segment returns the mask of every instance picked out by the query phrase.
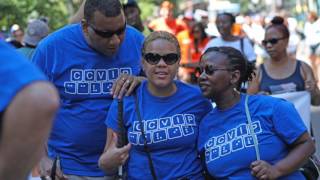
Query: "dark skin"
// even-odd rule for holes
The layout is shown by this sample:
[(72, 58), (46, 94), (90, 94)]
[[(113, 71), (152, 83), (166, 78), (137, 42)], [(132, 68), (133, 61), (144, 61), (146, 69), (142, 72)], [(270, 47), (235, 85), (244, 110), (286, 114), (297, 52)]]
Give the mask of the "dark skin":
[(129, 96), (142, 81), (146, 79), (145, 77), (140, 76), (136, 76), (125, 74), (121, 74), (118, 78), (113, 84), (111, 91), (111, 94), (113, 95), (113, 99), (114, 98), (122, 99), (125, 96)]
[(133, 6), (129, 6), (124, 9), (124, 12), (127, 19), (127, 23), (130, 25), (131, 25), (137, 29), (141, 32), (145, 31), (144, 30), (144, 28), (140, 15), (140, 11), (138, 7)]
[(232, 35), (232, 30), (233, 22), (231, 21), (231, 17), (227, 15), (219, 15), (216, 20), (216, 25), (220, 34), (225, 41), (236, 41), (240, 39), (240, 37)]
[[(250, 164), (251, 174), (258, 179), (264, 180), (271, 179), (276, 179), (283, 176), (287, 175), (293, 172), (299, 168), (315, 150), (315, 146), (309, 134), (305, 132), (294, 142), (290, 146), (290, 151), (287, 156), (273, 165), (263, 160), (254, 161)], [(240, 101), (240, 95), (235, 89), (240, 79), (240, 70), (233, 70), (229, 71), (225, 70), (217, 70), (211, 75), (207, 75), (204, 71), (200, 76), (199, 81), (199, 85), (203, 93), (206, 97), (214, 100), (217, 106), (217, 108), (223, 110), (231, 107)], [(209, 52), (203, 56), (201, 60), (200, 66), (203, 70), (207, 66), (213, 66), (218, 69), (230, 69), (229, 61), (227, 60), (227, 56), (218, 52)]]
[(100, 12), (95, 10), (93, 18), (89, 20), (88, 19), (84, 19), (81, 21), (83, 33), (87, 42), (91, 48), (92, 48), (96, 51), (106, 56), (112, 57), (118, 50), (125, 37), (125, 31), (124, 31), (120, 34), (113, 34), (113, 36), (109, 37), (103, 37), (96, 33), (93, 29), (94, 28), (100, 31), (116, 32), (117, 30), (122, 29), (126, 25), (125, 22), (125, 17), (123, 11), (117, 16), (115, 17), (107, 17)]
[[(199, 85), (204, 95), (205, 96), (210, 99), (213, 99), (219, 109), (225, 109), (232, 106), (237, 103), (240, 99), (240, 94), (233, 89), (237, 87), (237, 83), (240, 77), (240, 71), (238, 70), (233, 71), (221, 70), (214, 71), (214, 75), (209, 76), (204, 72), (200, 75), (199, 80)], [(206, 66), (212, 66), (217, 69), (226, 69), (230, 68), (227, 61), (225, 59), (227, 56), (217, 52), (211, 52), (206, 54), (201, 58), (200, 67), (203, 68)], [(215, 61), (208, 60), (215, 58)]]
[[(93, 16), (92, 20), (88, 20), (82, 19), (82, 25), (83, 31), (85, 35), (86, 40), (91, 47), (97, 51), (107, 56), (113, 56), (118, 50), (125, 37), (125, 32), (119, 35), (115, 34), (109, 38), (105, 38), (100, 36), (94, 32), (90, 25), (94, 26), (97, 29), (103, 31), (109, 31), (113, 32), (118, 30), (122, 28), (125, 24), (125, 17), (123, 11), (118, 16), (114, 17), (106, 17), (98, 11), (96, 11)], [(144, 78), (144, 77), (137, 76), (137, 77), (126, 74), (121, 74), (118, 78), (113, 84), (111, 92), (114, 98), (122, 99), (125, 94), (127, 96), (132, 93), (135, 88)]]

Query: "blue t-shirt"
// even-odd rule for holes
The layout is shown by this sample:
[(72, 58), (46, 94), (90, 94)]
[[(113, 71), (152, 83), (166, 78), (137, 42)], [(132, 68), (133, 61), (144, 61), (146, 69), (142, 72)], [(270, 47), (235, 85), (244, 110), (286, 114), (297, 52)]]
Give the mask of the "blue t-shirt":
[[(225, 110), (220, 110), (216, 108), (206, 116), (200, 124), (198, 146), (199, 152), (204, 152), (207, 169), (211, 175), (219, 179), (255, 179), (251, 174), (250, 164), (256, 160), (256, 155), (253, 140), (247, 125), (247, 120), (245, 112), (245, 95), (241, 94), (241, 101), (232, 107)], [(280, 160), (287, 156), (288, 152), (288, 145), (292, 144), (298, 138), (307, 130), (302, 120), (292, 104), (284, 100), (262, 95), (251, 95), (248, 100), (248, 105), (253, 124), (254, 131), (257, 136), (261, 159), (275, 165)], [(304, 175), (297, 171), (279, 179), (297, 180), (304, 179)]]
[(127, 26), (125, 37), (117, 53), (113, 57), (108, 57), (101, 54), (92, 49), (87, 43), (84, 37), (80, 23), (64, 27), (61, 29), (44, 39), (38, 46), (34, 55), (33, 60), (43, 71), (58, 89), (61, 99), (61, 107), (56, 117), (48, 143), (49, 153), (50, 157), (60, 156), (61, 166), (64, 173), (68, 174), (84, 176), (102, 176), (106, 175), (98, 168), (98, 159), (104, 149), (106, 138), (106, 129), (104, 123), (109, 107), (113, 100), (110, 91), (114, 80), (122, 73), (138, 75), (141, 69), (141, 49), (144, 38), (142, 34), (130, 26)]
[[(151, 95), (147, 87), (147, 81), (144, 81), (136, 91), (142, 120), (145, 128), (145, 134), (147, 138), (147, 143), (150, 151), (157, 178), (163, 180), (175, 180), (182, 177), (187, 177), (192, 180), (196, 180), (203, 179), (201, 172), (203, 168), (197, 153), (197, 148), (198, 126), (201, 120), (212, 108), (210, 102), (202, 96), (200, 90), (193, 86), (176, 81), (177, 89), (176, 93), (168, 97), (158, 97)], [(128, 131), (128, 137), (129, 141), (132, 145), (128, 162), (128, 179), (133, 180), (148, 179), (152, 179), (147, 157), (143, 144), (144, 140), (141, 135), (140, 122), (137, 117), (135, 105), (135, 101), (133, 96), (129, 96), (124, 99), (124, 122), (125, 126)], [(117, 111), (109, 111), (106, 121), (107, 126), (115, 131), (118, 129), (117, 120)], [(117, 101), (115, 100), (110, 107), (117, 110)]]
[(19, 91), (34, 81), (45, 80), (45, 77), (41, 71), (33, 65), (24, 57), (20, 54), (14, 49), (3, 41), (0, 41), (0, 82), (1, 86), (0, 91), (0, 112), (4, 111)]

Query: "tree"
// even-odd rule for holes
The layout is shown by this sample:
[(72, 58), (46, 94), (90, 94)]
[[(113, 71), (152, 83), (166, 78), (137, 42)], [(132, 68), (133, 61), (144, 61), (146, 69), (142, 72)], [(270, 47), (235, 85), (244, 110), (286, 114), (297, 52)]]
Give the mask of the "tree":
[(61, 27), (67, 23), (69, 18), (70, 14), (73, 14), (74, 10), (78, 8), (80, 1), (78, 0), (45, 0), (47, 1), (41, 0), (0, 0), (0, 27), (3, 29), (8, 29), (13, 24), (18, 24), (23, 27), (26, 27), (29, 19), (44, 18), (48, 19), (49, 25), (51, 30), (55, 30)]

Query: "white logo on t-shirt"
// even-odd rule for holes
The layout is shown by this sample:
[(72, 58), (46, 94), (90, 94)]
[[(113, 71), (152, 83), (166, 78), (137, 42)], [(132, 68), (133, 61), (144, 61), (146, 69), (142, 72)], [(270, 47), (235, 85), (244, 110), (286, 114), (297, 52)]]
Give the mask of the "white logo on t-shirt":
[[(170, 117), (166, 117), (158, 119), (144, 120), (142, 121), (144, 128), (144, 130), (148, 144), (157, 143), (171, 139), (175, 139), (181, 137), (193, 135), (196, 131), (194, 129), (196, 125), (195, 116), (192, 114), (177, 114)], [(135, 121), (131, 132), (129, 132), (129, 137), (131, 144), (138, 145), (144, 145), (144, 139), (141, 135), (141, 124), (139, 121)]]
[(132, 69), (127, 67), (126, 68), (122, 68), (102, 69), (72, 69), (70, 75), (69, 81), (64, 82), (65, 92), (65, 93), (70, 94), (109, 94), (113, 84), (114, 80), (116, 80), (120, 74), (132, 74)]
[[(245, 148), (254, 146), (253, 138), (250, 134), (250, 132), (248, 124), (244, 123), (239, 125), (235, 128), (231, 129), (224, 133), (218, 136), (214, 136), (212, 137), (206, 142), (205, 147), (205, 152), (206, 162), (208, 163), (221, 157), (226, 156), (232, 152), (234, 152)], [(260, 133), (262, 132), (260, 121), (254, 121), (256, 122), (252, 122), (252, 125), (255, 136)]]

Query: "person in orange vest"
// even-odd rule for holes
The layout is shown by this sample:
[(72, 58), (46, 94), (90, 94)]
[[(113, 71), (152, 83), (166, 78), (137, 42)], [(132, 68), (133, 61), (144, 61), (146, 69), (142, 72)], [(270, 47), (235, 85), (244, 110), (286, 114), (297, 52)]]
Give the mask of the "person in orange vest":
[(173, 8), (174, 10), (174, 5), (169, 1), (163, 1), (160, 7), (160, 17), (151, 21), (148, 26), (149, 29), (153, 31), (158, 31), (163, 30), (161, 31), (166, 31), (175, 35), (176, 35), (180, 32), (187, 29), (187, 25), (181, 20), (174, 17)]

